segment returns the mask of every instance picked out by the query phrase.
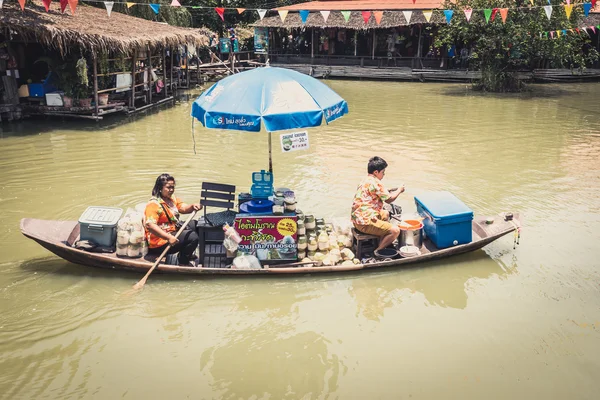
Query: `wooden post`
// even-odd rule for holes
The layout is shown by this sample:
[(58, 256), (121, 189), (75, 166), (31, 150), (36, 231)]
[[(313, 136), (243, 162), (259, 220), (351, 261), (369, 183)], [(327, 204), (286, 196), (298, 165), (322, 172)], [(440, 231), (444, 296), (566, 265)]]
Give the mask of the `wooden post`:
[(357, 56), (357, 46), (358, 36), (358, 32), (359, 31), (355, 30), (354, 35), (354, 56)]
[(189, 58), (188, 46), (186, 44), (185, 46), (185, 50), (186, 68), (186, 88), (189, 88), (190, 86), (190, 74), (191, 68)]
[(152, 72), (151, 53), (150, 48), (148, 45), (146, 48), (147, 54), (147, 58), (148, 66), (147, 64), (148, 78), (148, 104), (152, 103)]
[(99, 113), (98, 94), (98, 84), (97, 63), (97, 57), (96, 52), (95, 50), (92, 54), (93, 62), (92, 60), (93, 68), (93, 86), (94, 94), (95, 110), (95, 114), (97, 117)]
[(377, 30), (373, 29), (372, 47), (372, 59), (374, 60), (375, 51), (376, 43), (376, 31)]
[(175, 92), (173, 88), (173, 75), (174, 55), (173, 48), (174, 47), (170, 46), (170, 83), (171, 93), (174, 94)]
[(417, 57), (420, 64), (421, 68), (423, 68), (422, 59), (421, 61), (422, 55), (422, 26), (420, 23), (419, 28), (419, 33), (418, 46)]
[(314, 59), (314, 28), (312, 28), (311, 31), (311, 59)]
[(130, 104), (130, 108), (135, 108), (135, 91), (136, 75), (137, 53), (137, 49), (136, 47), (133, 51), (132, 60), (132, 73), (131, 71), (132, 76), (131, 83)]
[(161, 49), (162, 55), (162, 64), (163, 78), (163, 82), (164, 97), (165, 99), (168, 95), (167, 86), (167, 76), (166, 57), (165, 53), (166, 51), (166, 47), (162, 47)]

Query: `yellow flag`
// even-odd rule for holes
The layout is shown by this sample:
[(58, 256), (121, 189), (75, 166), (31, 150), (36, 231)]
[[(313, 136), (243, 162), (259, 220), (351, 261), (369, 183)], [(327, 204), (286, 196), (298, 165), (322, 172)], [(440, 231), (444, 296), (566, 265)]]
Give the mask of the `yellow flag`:
[(433, 10), (423, 10), (422, 12), (427, 22), (429, 22), (432, 16)]
[(127, 2), (126, 4), (128, 9), (135, 5), (136, 3), (131, 2)]
[(561, 31), (556, 31), (557, 37), (560, 37), (561, 35)]
[(534, 0), (530, 0), (531, 5), (533, 6), (534, 4)]
[(573, 8), (573, 4), (563, 6), (565, 7), (565, 12), (568, 20), (569, 18), (570, 20), (570, 16), (572, 12)]

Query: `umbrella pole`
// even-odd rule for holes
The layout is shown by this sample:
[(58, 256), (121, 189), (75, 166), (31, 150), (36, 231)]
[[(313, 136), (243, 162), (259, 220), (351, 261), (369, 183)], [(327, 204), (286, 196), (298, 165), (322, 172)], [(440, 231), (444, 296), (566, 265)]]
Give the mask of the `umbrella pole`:
[(269, 154), (269, 171), (272, 175), (273, 172), (272, 163), (272, 142), (271, 133), (269, 130), (268, 136)]

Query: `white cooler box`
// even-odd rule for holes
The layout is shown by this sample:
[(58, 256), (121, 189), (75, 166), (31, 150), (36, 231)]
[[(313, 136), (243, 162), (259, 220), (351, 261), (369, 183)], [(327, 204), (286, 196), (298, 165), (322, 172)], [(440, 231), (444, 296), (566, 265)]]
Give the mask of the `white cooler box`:
[(80, 233), (80, 240), (91, 240), (101, 246), (112, 247), (115, 245), (117, 230), (117, 223), (121, 216), (122, 212), (121, 208), (90, 206), (84, 212), (79, 219)]

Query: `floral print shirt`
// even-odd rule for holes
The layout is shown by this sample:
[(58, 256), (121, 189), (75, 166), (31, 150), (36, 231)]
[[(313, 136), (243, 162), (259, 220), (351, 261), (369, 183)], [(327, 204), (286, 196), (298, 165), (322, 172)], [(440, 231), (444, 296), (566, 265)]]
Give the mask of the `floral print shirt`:
[(383, 207), (383, 203), (391, 197), (387, 189), (383, 185), (379, 179), (372, 175), (368, 175), (368, 177), (359, 184), (353, 202), (352, 207), (351, 218), (353, 223), (361, 225), (367, 225), (371, 223), (373, 218), (380, 219), (380, 212)]
[[(176, 211), (172, 208), (160, 197), (152, 197), (146, 206), (144, 215), (145, 217), (145, 224), (154, 223), (166, 232), (170, 233), (177, 230), (176, 224), (179, 220), (180, 213), (184, 204), (183, 202), (173, 195), (171, 199), (175, 209), (176, 206)], [(165, 245), (168, 241), (155, 235), (148, 230), (146, 225), (146, 237), (149, 244), (149, 248), (156, 248)]]

